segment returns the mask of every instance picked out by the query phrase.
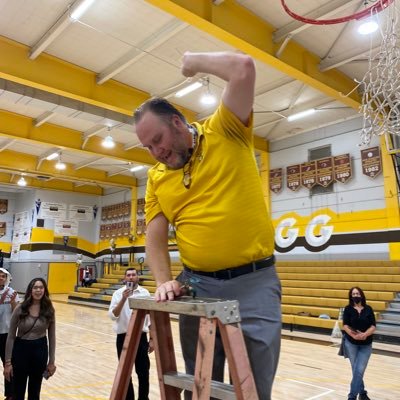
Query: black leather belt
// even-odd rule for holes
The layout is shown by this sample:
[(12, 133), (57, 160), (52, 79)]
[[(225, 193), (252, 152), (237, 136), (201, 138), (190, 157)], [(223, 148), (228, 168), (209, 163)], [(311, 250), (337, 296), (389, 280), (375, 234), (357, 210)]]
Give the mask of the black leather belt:
[(220, 270), (213, 272), (209, 272), (193, 270), (184, 264), (184, 268), (185, 270), (194, 274), (211, 277), (218, 279), (225, 280), (231, 279), (243, 275), (262, 269), (269, 267), (275, 264), (275, 258), (276, 257), (272, 256), (267, 258), (256, 261), (236, 267), (227, 269)]

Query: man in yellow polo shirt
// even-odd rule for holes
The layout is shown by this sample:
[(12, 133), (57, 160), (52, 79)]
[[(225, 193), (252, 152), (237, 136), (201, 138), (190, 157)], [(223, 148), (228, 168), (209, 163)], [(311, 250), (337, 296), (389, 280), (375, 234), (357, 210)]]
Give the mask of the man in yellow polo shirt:
[[(202, 72), (227, 81), (219, 107), (203, 124), (195, 123), (189, 125), (183, 115), (166, 100), (157, 98), (147, 101), (135, 111), (136, 133), (143, 144), (159, 162), (149, 171), (146, 196), (146, 217), (147, 225), (146, 248), (147, 260), (157, 284), (156, 301), (172, 300), (181, 295), (182, 282), (193, 280), (198, 296), (239, 300), (242, 321), (241, 324), (260, 400), (269, 400), (280, 351), (281, 312), (280, 307), (281, 288), (274, 266), (274, 232), (267, 210), (254, 154), (252, 131), (253, 122), (252, 111), (254, 97), (255, 67), (253, 60), (246, 55), (228, 52), (210, 53), (186, 53), (183, 58), (182, 74), (189, 77)], [(181, 343), (187, 372), (193, 375), (197, 341), (198, 318), (180, 316)], [(177, 280), (172, 280), (168, 247), (168, 223), (173, 224), (184, 270)], [(224, 356), (221, 340), (217, 338), (213, 375), (214, 380), (223, 380)]]

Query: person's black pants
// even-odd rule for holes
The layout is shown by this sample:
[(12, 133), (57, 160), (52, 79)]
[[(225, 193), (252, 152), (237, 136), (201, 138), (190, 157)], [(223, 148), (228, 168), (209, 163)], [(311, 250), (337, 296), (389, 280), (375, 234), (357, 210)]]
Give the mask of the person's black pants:
[[(2, 333), (4, 334), (0, 334), (0, 354), (1, 360), (3, 364), (3, 368), (4, 368), (5, 360), (5, 350), (7, 337), (7, 333)], [(12, 396), (12, 380), (11, 382), (7, 380), (4, 377), (4, 395), (5, 397)]]
[(24, 400), (27, 383), (28, 383), (28, 400), (39, 400), (43, 376), (42, 376), (47, 366), (48, 356), (48, 352), (47, 337), (43, 337), (35, 340), (25, 340), (17, 337), (14, 343), (12, 355), (13, 376), (14, 394), (13, 400)]
[[(138, 400), (148, 400), (149, 392), (149, 376), (150, 362), (148, 352), (148, 348), (149, 346), (146, 333), (142, 333), (135, 360), (135, 370), (138, 377), (138, 391), (139, 395)], [(118, 358), (119, 360), (122, 350), (122, 349), (126, 334), (124, 333), (117, 335), (116, 343)], [(125, 400), (135, 400), (133, 385), (130, 379), (127, 395)]]

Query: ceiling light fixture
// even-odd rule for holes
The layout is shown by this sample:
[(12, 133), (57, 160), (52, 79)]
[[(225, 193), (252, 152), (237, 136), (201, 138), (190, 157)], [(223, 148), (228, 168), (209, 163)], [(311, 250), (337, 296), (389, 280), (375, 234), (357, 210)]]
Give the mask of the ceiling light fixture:
[(57, 152), (55, 152), (51, 154), (46, 157), (46, 160), (53, 160), (59, 156), (59, 153)]
[(289, 122), (306, 117), (315, 113), (317, 109), (313, 108), (294, 114), (293, 114), (287, 117), (287, 119)]
[(65, 170), (66, 168), (66, 164), (61, 161), (61, 154), (58, 155), (58, 160), (56, 164), (55, 163), (55, 168), (58, 170)]
[(94, 2), (96, 0), (85, 0), (71, 13), (70, 18), (73, 20), (79, 20), (79, 19), (87, 10)]
[(110, 149), (115, 147), (115, 142), (112, 136), (110, 134), (103, 139), (102, 143), (101, 143), (103, 147)]
[(130, 170), (132, 172), (136, 172), (143, 169), (145, 167), (141, 165), (139, 165), (137, 166), (131, 167)]
[(359, 26), (357, 30), (359, 34), (366, 35), (373, 33), (379, 28), (378, 23), (373, 19), (369, 19), (367, 20)]
[(206, 89), (205, 92), (200, 99), (200, 102), (205, 105), (214, 105), (216, 102), (216, 98), (210, 91), (210, 82), (208, 77), (203, 79), (203, 85), (204, 85)]
[(25, 187), (27, 184), (27, 182), (23, 176), (22, 175), (18, 181), (17, 180), (17, 185), (23, 187)]
[(193, 83), (175, 93), (175, 97), (182, 97), (194, 91), (203, 86), (203, 84), (201, 81), (197, 81)]

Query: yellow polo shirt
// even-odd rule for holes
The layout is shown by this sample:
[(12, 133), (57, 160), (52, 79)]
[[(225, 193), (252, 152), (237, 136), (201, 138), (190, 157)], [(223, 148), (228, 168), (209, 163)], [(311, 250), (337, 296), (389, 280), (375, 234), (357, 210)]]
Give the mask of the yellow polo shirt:
[(145, 211), (147, 223), (160, 213), (164, 214), (170, 223), (175, 226), (178, 246), (182, 262), (194, 270), (213, 271), (237, 266), (272, 255), (274, 248), (274, 233), (270, 217), (267, 211), (255, 159), (252, 138), (252, 119), (247, 127), (222, 103), (214, 114), (202, 125), (195, 123), (199, 135), (198, 144), (191, 158), (191, 187), (186, 189), (183, 183), (183, 169), (172, 170), (162, 163), (158, 163), (149, 170), (147, 186)]

